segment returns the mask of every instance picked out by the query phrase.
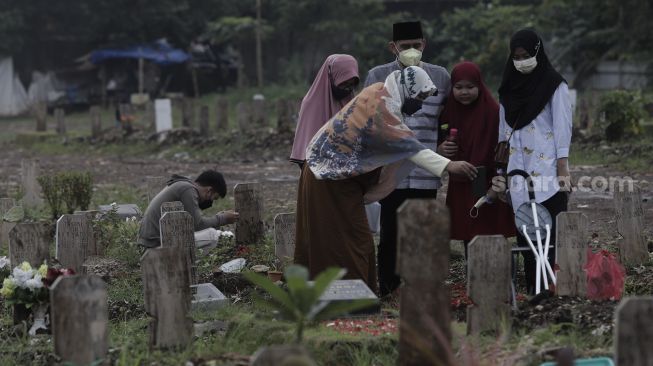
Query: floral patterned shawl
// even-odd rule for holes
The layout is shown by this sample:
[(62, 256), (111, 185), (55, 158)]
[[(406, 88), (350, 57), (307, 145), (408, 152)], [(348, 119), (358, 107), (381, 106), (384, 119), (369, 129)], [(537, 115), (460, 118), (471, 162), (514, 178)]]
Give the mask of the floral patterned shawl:
[(384, 84), (376, 83), (367, 87), (321, 128), (312, 139), (306, 150), (307, 163), (317, 179), (336, 180), (344, 179), (364, 174), (383, 166), (378, 188), (366, 193), (366, 203), (385, 197), (415, 166), (406, 159), (427, 148), (417, 140), (414, 134), (403, 122), (401, 107), (406, 97), (413, 98), (432, 94), (436, 88), (424, 70), (418, 67), (412, 66), (389, 75)]

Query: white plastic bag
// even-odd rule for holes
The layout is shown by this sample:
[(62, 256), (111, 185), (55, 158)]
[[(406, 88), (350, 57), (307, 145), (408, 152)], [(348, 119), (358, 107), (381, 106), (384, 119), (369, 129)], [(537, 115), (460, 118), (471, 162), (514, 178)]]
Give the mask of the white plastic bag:
[(246, 263), (246, 259), (244, 258), (239, 258), (232, 260), (220, 266), (220, 270), (223, 272), (228, 273), (235, 273), (239, 272), (245, 267)]
[(229, 231), (221, 231), (214, 228), (208, 228), (194, 233), (195, 244), (197, 249), (208, 249), (215, 248), (218, 244), (221, 237), (233, 237), (234, 234)]
[(365, 205), (365, 209), (371, 233), (378, 233), (380, 229), (380, 222), (381, 206), (379, 202), (375, 202)]

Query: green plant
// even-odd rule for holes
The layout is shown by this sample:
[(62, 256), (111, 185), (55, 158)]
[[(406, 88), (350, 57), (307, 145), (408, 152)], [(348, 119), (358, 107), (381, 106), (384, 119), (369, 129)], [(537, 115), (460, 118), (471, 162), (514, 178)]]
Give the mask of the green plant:
[(62, 199), (62, 194), (61, 190), (58, 176), (54, 175), (47, 175), (36, 178), (41, 187), (43, 194), (52, 214), (53, 219), (57, 219), (61, 213)]
[(252, 272), (247, 272), (243, 275), (252, 283), (264, 289), (272, 297), (272, 302), (259, 301), (263, 306), (268, 306), (277, 311), (284, 318), (295, 323), (295, 343), (301, 343), (303, 339), (303, 333), (306, 323), (314, 322), (328, 319), (332, 317), (372, 306), (377, 301), (368, 299), (361, 299), (348, 302), (339, 302), (319, 301), (320, 297), (327, 289), (332, 282), (342, 278), (346, 271), (340, 268), (329, 268), (318, 275), (313, 282), (309, 282), (309, 273), (305, 267), (298, 265), (292, 265), (285, 269), (284, 273), (288, 290), (284, 291), (267, 278)]
[(640, 125), (640, 120), (646, 116), (646, 112), (644, 108), (645, 101), (641, 93), (622, 90), (616, 90), (605, 93), (601, 96), (598, 110), (599, 114), (598, 122), (597, 126), (600, 132), (605, 134), (607, 141), (615, 141), (620, 140), (625, 137), (635, 136), (640, 134), (642, 129)]

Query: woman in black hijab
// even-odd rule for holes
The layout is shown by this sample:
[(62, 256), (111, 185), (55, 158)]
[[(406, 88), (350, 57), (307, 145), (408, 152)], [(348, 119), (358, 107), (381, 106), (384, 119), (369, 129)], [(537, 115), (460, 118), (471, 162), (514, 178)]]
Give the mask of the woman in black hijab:
[[(510, 155), (507, 170), (521, 169), (529, 173), (534, 181), (536, 201), (548, 209), (553, 219), (550, 235), (552, 247), (549, 251), (549, 261), (553, 269), (556, 218), (559, 213), (567, 210), (568, 194), (571, 189), (568, 161), (572, 122), (571, 102), (566, 81), (553, 67), (547, 58), (541, 38), (533, 30), (523, 29), (514, 34), (510, 42), (510, 55), (506, 63), (499, 92), (500, 108), (500, 120), (499, 141), (510, 141)], [(535, 259), (533, 253), (525, 250), (524, 256), (526, 279), (529, 293), (533, 293), (535, 286)], [(521, 184), (521, 189), (514, 189), (510, 191), (513, 209), (517, 210), (519, 206), (528, 201), (527, 193)], [(529, 245), (518, 227), (518, 245), (526, 247)], [(515, 177), (513, 183), (520, 183), (521, 178)]]

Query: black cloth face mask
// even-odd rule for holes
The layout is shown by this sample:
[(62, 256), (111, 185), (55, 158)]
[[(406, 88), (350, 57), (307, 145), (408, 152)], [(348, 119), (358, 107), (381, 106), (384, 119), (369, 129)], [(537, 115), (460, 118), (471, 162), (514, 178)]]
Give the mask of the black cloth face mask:
[(213, 200), (208, 199), (210, 200), (203, 200), (198, 203), (199, 208), (202, 210), (208, 209), (208, 208), (212, 207), (213, 201)]
[(422, 101), (414, 98), (406, 98), (401, 108), (401, 112), (409, 116), (411, 116), (422, 108)]
[(331, 90), (332, 90), (332, 94), (335, 99), (339, 101), (349, 96), (352, 92), (352, 90), (350, 89), (341, 88), (337, 86), (332, 85)]

